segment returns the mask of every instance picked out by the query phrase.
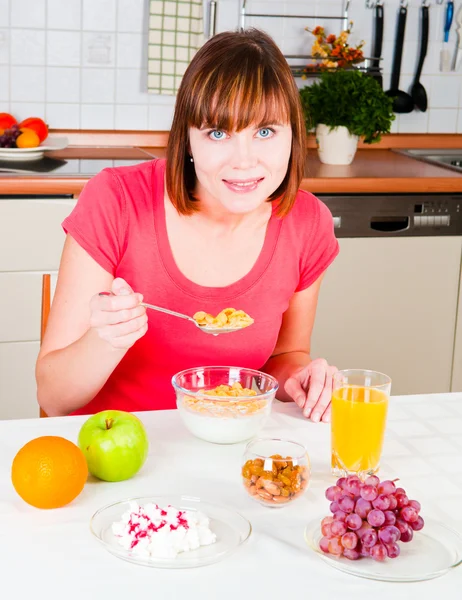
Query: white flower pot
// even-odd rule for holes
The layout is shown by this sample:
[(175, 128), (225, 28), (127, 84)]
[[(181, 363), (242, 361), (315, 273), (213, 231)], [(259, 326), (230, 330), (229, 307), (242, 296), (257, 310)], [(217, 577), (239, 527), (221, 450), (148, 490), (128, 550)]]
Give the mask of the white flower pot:
[(318, 149), (318, 154), (322, 163), (333, 165), (349, 165), (353, 161), (357, 148), (359, 136), (351, 134), (346, 127), (340, 126), (330, 130), (330, 127), (320, 123), (316, 128), (316, 138)]

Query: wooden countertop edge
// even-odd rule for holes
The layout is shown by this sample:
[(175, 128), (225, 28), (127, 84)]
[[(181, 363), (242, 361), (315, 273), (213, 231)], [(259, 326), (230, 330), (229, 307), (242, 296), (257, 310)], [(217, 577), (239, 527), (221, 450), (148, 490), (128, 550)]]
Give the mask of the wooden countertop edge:
[[(70, 145), (83, 146), (97, 145), (110, 147), (115, 146), (134, 146), (142, 148), (165, 147), (168, 141), (169, 131), (141, 131), (85, 130), (51, 130), (50, 133), (58, 135), (64, 135), (68, 137)], [(383, 136), (380, 142), (373, 144), (364, 144), (361, 140), (357, 148), (373, 150), (397, 148), (462, 148), (462, 134), (388, 134)], [(315, 134), (308, 134), (307, 148), (316, 148)]]
[[(302, 181), (301, 189), (317, 194), (341, 194), (362, 193), (366, 194), (379, 193), (462, 193), (462, 179), (424, 178), (396, 178), (392, 179), (368, 178), (306, 178)], [(86, 178), (64, 178), (54, 179), (35, 177), (19, 178), (2, 178), (0, 185), (0, 194), (5, 195), (9, 194), (16, 195), (68, 195), (78, 197), (87, 180)]]
[(405, 194), (418, 193), (462, 193), (462, 179), (426, 178), (361, 178), (357, 177), (347, 178), (304, 178), (300, 188), (315, 194), (344, 194), (361, 193), (365, 194), (380, 193), (401, 193)]

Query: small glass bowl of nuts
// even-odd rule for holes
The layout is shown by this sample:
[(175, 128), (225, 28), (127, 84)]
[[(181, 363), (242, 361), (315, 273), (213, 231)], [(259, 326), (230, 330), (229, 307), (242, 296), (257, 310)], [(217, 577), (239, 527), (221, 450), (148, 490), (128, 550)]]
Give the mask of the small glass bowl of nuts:
[(287, 505), (303, 495), (308, 487), (311, 471), (310, 459), (307, 450), (302, 444), (284, 439), (259, 438), (248, 443), (243, 456), (243, 465), (241, 471), (244, 486), (250, 496), (264, 506), (276, 507)]

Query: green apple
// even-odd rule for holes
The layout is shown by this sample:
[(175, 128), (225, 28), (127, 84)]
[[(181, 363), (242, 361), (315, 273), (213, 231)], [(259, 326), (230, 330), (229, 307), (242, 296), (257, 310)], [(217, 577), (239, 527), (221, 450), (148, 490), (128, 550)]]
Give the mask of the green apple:
[(148, 454), (149, 443), (145, 429), (141, 421), (134, 415), (128, 412), (113, 410), (106, 410), (95, 414), (87, 419), (79, 431), (78, 444), (86, 458), (90, 473), (101, 480), (114, 482), (128, 479), (134, 476), (144, 464)]

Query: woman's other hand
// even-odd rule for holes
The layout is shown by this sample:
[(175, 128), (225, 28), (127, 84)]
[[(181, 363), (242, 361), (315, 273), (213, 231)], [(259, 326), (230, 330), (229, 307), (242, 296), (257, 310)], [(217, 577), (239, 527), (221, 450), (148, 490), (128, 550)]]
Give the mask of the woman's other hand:
[(126, 281), (121, 278), (117, 278), (112, 282), (111, 293), (103, 292), (92, 297), (90, 304), (90, 327), (96, 331), (100, 338), (109, 343), (114, 349), (128, 349), (145, 334), (148, 328), (146, 309), (140, 305), (143, 299), (142, 295), (133, 291)]
[(330, 406), (332, 393), (333, 375), (337, 372), (337, 368), (329, 365), (325, 359), (318, 358), (314, 360), (304, 367), (296, 371), (286, 380), (285, 387), (286, 392), (302, 410), (304, 416), (311, 419), (314, 422), (330, 422), (331, 410)]

